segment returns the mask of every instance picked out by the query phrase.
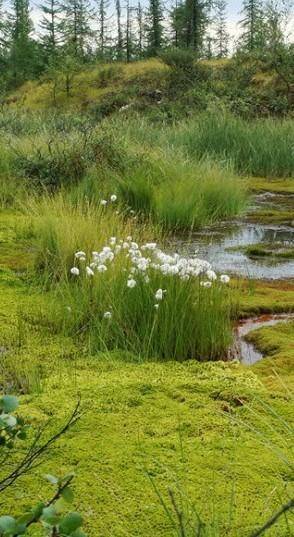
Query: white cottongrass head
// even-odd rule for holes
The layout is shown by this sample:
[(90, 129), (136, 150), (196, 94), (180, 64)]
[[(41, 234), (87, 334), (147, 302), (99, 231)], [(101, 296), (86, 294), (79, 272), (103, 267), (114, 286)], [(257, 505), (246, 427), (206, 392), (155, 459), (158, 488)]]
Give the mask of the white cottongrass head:
[(100, 202), (101, 206), (106, 206), (108, 202), (106, 201), (108, 200), (102, 199)]
[(72, 267), (70, 271), (72, 275), (77, 276), (79, 276), (80, 272), (80, 270), (76, 267)]
[(106, 311), (108, 312), (105, 312), (103, 316), (104, 318), (105, 319), (110, 320), (112, 317), (112, 313), (110, 311)]
[(135, 287), (137, 284), (136, 280), (133, 279), (133, 278), (129, 278), (131, 279), (128, 279), (127, 283), (127, 287), (131, 289)]
[(203, 281), (205, 282), (201, 282), (200, 285), (205, 288), (211, 288), (212, 286), (212, 282), (210, 281)]
[(220, 281), (225, 284), (228, 284), (230, 281), (230, 277), (227, 275), (221, 275), (220, 277)]
[(86, 274), (88, 277), (92, 277), (94, 276), (94, 272), (91, 267), (87, 266), (86, 269)]
[(158, 301), (162, 301), (164, 296), (164, 291), (162, 289), (158, 289), (156, 293), (155, 294), (155, 299)]
[(106, 265), (102, 264), (97, 266), (97, 270), (98, 272), (103, 273), (107, 271), (107, 269)]
[(79, 251), (75, 253), (75, 258), (81, 260), (85, 260), (86, 258), (86, 253), (83, 251)]
[(211, 269), (206, 272), (206, 274), (207, 278), (211, 281), (213, 281), (217, 280), (217, 276), (215, 272)]
[(112, 194), (110, 198), (111, 202), (113, 203), (117, 201), (117, 195), (113, 194)]

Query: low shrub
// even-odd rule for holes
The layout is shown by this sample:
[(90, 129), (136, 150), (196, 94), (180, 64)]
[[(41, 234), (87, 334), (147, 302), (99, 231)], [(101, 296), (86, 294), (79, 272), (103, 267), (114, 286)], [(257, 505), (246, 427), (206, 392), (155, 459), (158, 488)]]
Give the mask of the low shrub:
[(78, 136), (65, 139), (58, 138), (54, 140), (44, 141), (42, 140), (38, 143), (24, 143), (23, 141), (13, 148), (12, 166), (17, 174), (31, 180), (34, 185), (44, 187), (50, 190), (55, 189), (62, 185), (68, 185), (79, 181), (85, 173), (87, 165), (87, 160), (85, 153), (87, 149), (86, 145), (87, 141)]
[(194, 51), (187, 49), (171, 48), (161, 53), (160, 57), (164, 64), (170, 68), (169, 81), (169, 93), (172, 95), (183, 88), (184, 88), (194, 85), (200, 86), (204, 84), (206, 85), (211, 76), (211, 69), (206, 64), (199, 62)]
[(117, 64), (113, 63), (113, 64), (106, 65), (99, 69), (97, 79), (98, 88), (99, 87), (103, 88), (118, 81), (122, 78), (123, 73), (123, 69), (122, 65)]
[(90, 167), (103, 165), (118, 169), (122, 168), (124, 159), (122, 151), (118, 147), (108, 135), (102, 135), (92, 130), (88, 132), (75, 134), (63, 138), (59, 135), (52, 139), (42, 138), (38, 141), (24, 140), (22, 139), (15, 143), (12, 150), (11, 165), (12, 169), (19, 176), (27, 178), (32, 181), (32, 184), (38, 187), (44, 187), (49, 190), (54, 190), (60, 187), (72, 186), (80, 182)]

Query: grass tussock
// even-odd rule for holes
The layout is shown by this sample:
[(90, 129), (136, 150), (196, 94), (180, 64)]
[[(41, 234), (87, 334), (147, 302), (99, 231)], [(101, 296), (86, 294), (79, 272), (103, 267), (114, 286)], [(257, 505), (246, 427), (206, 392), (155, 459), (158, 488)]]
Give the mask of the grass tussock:
[[(21, 132), (26, 133), (17, 138), (11, 133), (6, 140), (2, 168), (0, 172), (1, 177), (8, 175), (16, 178), (9, 187), (12, 191), (12, 196), (20, 183), (32, 192), (50, 192), (65, 188), (73, 200), (83, 198), (92, 203), (99, 203), (104, 196), (111, 195), (113, 189), (117, 190), (125, 205), (125, 210), (134, 211), (138, 216), (151, 217), (154, 223), (161, 225), (165, 230), (192, 230), (217, 221), (232, 217), (241, 212), (245, 204), (245, 189), (243, 184), (232, 172), (229, 165), (221, 165), (208, 158), (203, 160), (187, 159), (182, 148), (164, 144), (159, 151), (152, 137), (152, 125), (146, 136), (147, 144), (140, 144), (140, 135), (135, 142), (128, 128), (123, 133), (111, 122), (104, 124), (102, 130), (88, 125), (88, 129), (73, 118), (71, 122), (65, 117), (65, 132), (60, 131), (61, 120), (45, 123), (41, 128), (41, 118), (33, 117), (31, 126), (29, 118), (27, 128), (23, 117), (18, 119), (24, 123)], [(8, 191), (5, 195), (8, 203), (12, 197)]]
[[(181, 154), (173, 156), (168, 152), (153, 152), (149, 155), (142, 153), (138, 154), (134, 153), (130, 159), (128, 167), (121, 173), (106, 172), (108, 179), (108, 183), (112, 184), (127, 209), (139, 216), (147, 217), (167, 231), (192, 230), (222, 220), (234, 217), (242, 211), (246, 205), (246, 187), (229, 169), (223, 169), (212, 162), (188, 163)], [(97, 179), (93, 175), (84, 182), (86, 190), (92, 192), (97, 184)], [(104, 187), (108, 184), (104, 181)]]
[[(173, 151), (183, 151), (187, 158), (198, 161), (204, 158), (208, 158), (226, 166), (231, 166), (236, 173), (243, 175), (251, 175), (259, 177), (285, 177), (294, 175), (294, 162), (293, 141), (294, 133), (293, 122), (289, 119), (279, 120), (270, 118), (257, 120), (245, 120), (228, 113), (213, 110), (208, 112), (198, 114), (188, 120), (179, 122), (172, 126), (164, 125), (157, 125), (144, 118), (130, 119), (123, 127), (126, 137), (146, 145), (148, 143), (154, 147), (168, 147)], [(118, 123), (114, 120), (115, 128), (119, 129)]]
[[(154, 239), (162, 240), (158, 231), (147, 226), (136, 226), (136, 220), (128, 219), (116, 208), (84, 204), (73, 205), (62, 194), (47, 199), (31, 208), (36, 230), (35, 272), (47, 285), (56, 282), (57, 304), (52, 316), (67, 334), (85, 336), (93, 351), (127, 350), (142, 358), (157, 358), (181, 360), (189, 359), (210, 360), (225, 358), (231, 341), (231, 320), (232, 308), (229, 289), (220, 281), (209, 281), (208, 272), (209, 267), (205, 264), (196, 277), (188, 276), (184, 259), (177, 262), (151, 246), (151, 251), (146, 252), (142, 246)], [(103, 250), (109, 250), (111, 258), (103, 257)], [(77, 274), (70, 274), (73, 267), (77, 268)], [(185, 266), (183, 270), (176, 267), (180, 263)], [(80, 256), (75, 256), (75, 252), (85, 252)], [(169, 264), (173, 266), (172, 272), (168, 268)], [(99, 259), (98, 252), (102, 252)]]

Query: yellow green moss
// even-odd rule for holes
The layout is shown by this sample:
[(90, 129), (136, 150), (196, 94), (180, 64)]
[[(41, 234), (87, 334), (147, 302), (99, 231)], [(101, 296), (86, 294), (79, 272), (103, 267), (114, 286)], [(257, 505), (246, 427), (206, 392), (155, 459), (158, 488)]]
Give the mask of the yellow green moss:
[(274, 224), (293, 225), (294, 219), (294, 210), (265, 209), (259, 210), (247, 216), (247, 220), (251, 222), (257, 223), (270, 224)]
[(290, 322), (286, 324), (282, 323), (273, 327), (264, 328), (253, 332), (248, 336), (248, 340), (254, 343), (263, 354), (265, 358), (255, 366), (255, 370), (260, 374), (270, 389), (279, 390), (285, 394), (285, 396), (291, 397), (291, 391), (293, 387), (294, 375), (293, 363), (294, 355), (294, 323)]
[(261, 178), (251, 177), (246, 180), (248, 185), (249, 189), (255, 192), (272, 192), (278, 194), (294, 194), (294, 178), (276, 179)]
[(294, 259), (294, 248), (288, 247), (281, 243), (277, 242), (275, 243), (261, 243), (247, 246), (243, 247), (234, 247), (230, 249), (233, 250), (243, 251), (247, 257), (252, 258), (272, 258), (284, 260), (285, 259)]
[(238, 292), (238, 297), (240, 301), (240, 315), (247, 317), (264, 313), (281, 313), (294, 311), (294, 280), (271, 281), (251, 280), (244, 280), (243, 282), (236, 284)]
[[(46, 308), (51, 300), (50, 293), (44, 294), (18, 275), (11, 260), (17, 251), (17, 232), (10, 236), (11, 254), (1, 259), (0, 286), (2, 307), (0, 321), (0, 346), (6, 350), (0, 371), (0, 384), (8, 386), (14, 373), (20, 383), (15, 385), (23, 392), (21, 411), (32, 423), (41, 424), (53, 417), (51, 430), (66, 418), (81, 395), (83, 413), (81, 420), (62, 440), (37, 472), (37, 479), (28, 476), (6, 494), (1, 510), (15, 514), (15, 498), (19, 508), (49, 495), (48, 487), (41, 478), (44, 473), (62, 474), (75, 469), (76, 508), (83, 512), (89, 536), (108, 535), (119, 537), (126, 535), (171, 537), (174, 531), (154, 490), (153, 483), (168, 503), (168, 488), (173, 489), (178, 499), (182, 496), (187, 512), (192, 505), (207, 522), (218, 519), (219, 535), (232, 537), (248, 535), (258, 523), (267, 519), (290, 493), (290, 433), (283, 420), (290, 423), (293, 408), (288, 392), (269, 380), (271, 374), (265, 366), (259, 365), (253, 370), (234, 363), (136, 363), (136, 358), (119, 353), (90, 356), (73, 341), (54, 332), (46, 320)], [(262, 300), (274, 301), (274, 296), (282, 298), (278, 286), (268, 287), (257, 286), (254, 301), (250, 290), (244, 288), (244, 302), (249, 309)], [(285, 328), (276, 327), (275, 348), (281, 356), (291, 351), (284, 348)], [(285, 519), (281, 520), (268, 535), (274, 537), (288, 536)], [(280, 358), (276, 366), (283, 380), (288, 371)], [(293, 300), (294, 288), (285, 290), (284, 302)], [(7, 238), (14, 217), (9, 216), (6, 233), (3, 221), (2, 231)]]

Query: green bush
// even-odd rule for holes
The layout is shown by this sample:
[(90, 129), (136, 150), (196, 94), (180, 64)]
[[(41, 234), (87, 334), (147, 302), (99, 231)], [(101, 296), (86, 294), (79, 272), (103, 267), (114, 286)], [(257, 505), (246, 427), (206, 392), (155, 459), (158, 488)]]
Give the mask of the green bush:
[(13, 155), (12, 165), (17, 174), (31, 180), (34, 185), (44, 187), (50, 189), (55, 189), (59, 186), (73, 184), (79, 181), (85, 173), (87, 165), (87, 157), (85, 156), (86, 146), (86, 141), (77, 136), (72, 138), (63, 140), (61, 138), (35, 144), (20, 144), (14, 148)]
[(170, 69), (170, 78), (169, 85), (170, 91), (175, 91), (179, 88), (194, 84), (198, 85), (209, 81), (211, 74), (210, 68), (206, 65), (198, 61), (195, 52), (188, 49), (171, 48), (161, 53), (160, 58)]
[(121, 79), (123, 71), (122, 65), (118, 65), (114, 63), (115, 64), (112, 64), (106, 65), (101, 68), (98, 73), (97, 80), (98, 86), (102, 88), (106, 87), (110, 84), (112, 84)]
[(33, 185), (51, 190), (56, 190), (57, 188), (71, 186), (79, 183), (93, 165), (100, 167), (102, 165), (117, 169), (121, 169), (124, 164), (124, 155), (122, 150), (115, 144), (110, 136), (97, 133), (91, 129), (89, 132), (72, 134), (63, 138), (60, 135), (48, 141), (41, 138), (40, 141), (22, 140), (22, 139), (15, 144), (12, 150), (11, 165), (12, 169), (19, 176), (29, 179)]

